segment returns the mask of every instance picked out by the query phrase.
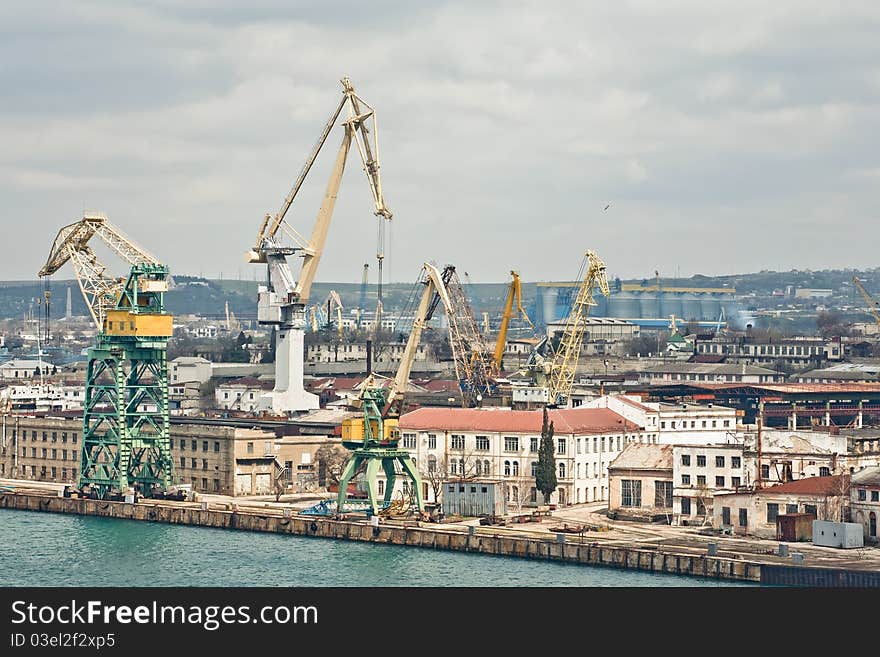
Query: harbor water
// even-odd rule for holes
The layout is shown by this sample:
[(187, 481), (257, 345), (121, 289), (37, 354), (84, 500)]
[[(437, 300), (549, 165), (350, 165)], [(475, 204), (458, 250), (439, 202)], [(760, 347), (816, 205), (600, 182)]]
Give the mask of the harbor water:
[(420, 586), (507, 587), (530, 586), (603, 587), (742, 586), (741, 582), (650, 573), (602, 567), (330, 539), (224, 530), (157, 523), (2, 509), (0, 513), (0, 586), (360, 586)]

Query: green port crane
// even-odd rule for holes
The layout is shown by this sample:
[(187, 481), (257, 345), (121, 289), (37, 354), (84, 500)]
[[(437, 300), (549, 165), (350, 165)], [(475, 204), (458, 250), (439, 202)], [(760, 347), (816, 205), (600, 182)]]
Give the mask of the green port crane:
[[(73, 263), (77, 279), (98, 332), (95, 343), (88, 353), (79, 476), (78, 482), (81, 489), (86, 486), (100, 499), (123, 494), (136, 485), (146, 495), (167, 491), (173, 480), (173, 463), (170, 450), (168, 394), (167, 342), (173, 331), (171, 314), (164, 311), (164, 296), (170, 280), (168, 267), (135, 243), (102, 214), (89, 213), (77, 222), (63, 227), (56, 236), (46, 263), (37, 275), (44, 277), (52, 275), (68, 261)], [(95, 236), (131, 266), (127, 278), (111, 278), (88, 243)]]

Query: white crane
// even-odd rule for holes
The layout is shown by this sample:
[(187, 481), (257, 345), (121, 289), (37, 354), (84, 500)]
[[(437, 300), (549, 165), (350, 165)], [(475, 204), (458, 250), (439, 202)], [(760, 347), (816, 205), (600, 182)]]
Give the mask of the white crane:
[[(264, 399), (261, 408), (279, 414), (319, 408), (319, 398), (303, 389), (303, 372), (305, 311), (327, 236), (348, 153), (353, 141), (358, 150), (374, 201), (374, 214), (378, 217), (381, 231), (384, 222), (391, 219), (392, 213), (385, 204), (380, 180), (376, 117), (373, 108), (357, 95), (349, 79), (342, 78), (343, 95), (324, 128), (279, 212), (273, 216), (267, 214), (262, 222), (255, 245), (245, 256), (250, 263), (267, 263), (269, 274), (269, 285), (258, 288), (258, 322), (275, 327), (275, 386), (273, 392)], [(349, 114), (342, 123), (344, 134), (311, 235), (308, 241), (285, 220), (286, 215), (342, 111), (347, 105)], [(303, 258), (298, 281), (294, 279), (287, 257), (295, 253)], [(283, 234), (289, 236), (297, 246), (291, 247), (282, 245)]]

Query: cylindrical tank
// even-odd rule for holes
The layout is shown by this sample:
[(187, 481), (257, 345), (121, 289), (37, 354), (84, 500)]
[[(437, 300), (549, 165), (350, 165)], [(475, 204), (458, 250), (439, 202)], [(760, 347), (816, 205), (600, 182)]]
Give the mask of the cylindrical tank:
[(656, 292), (643, 292), (639, 294), (640, 318), (655, 318), (659, 317), (659, 301)]
[(680, 319), (686, 322), (692, 320), (700, 320), (702, 317), (702, 312), (701, 301), (697, 294), (691, 293), (685, 293), (681, 295), (681, 312)]
[(701, 319), (705, 321), (717, 321), (721, 311), (720, 295), (710, 294), (703, 294), (700, 299), (701, 313)]
[(618, 294), (611, 297), (608, 304), (608, 311), (607, 316), (619, 318), (637, 318), (641, 317), (640, 302), (635, 293), (628, 291), (623, 291)]
[(542, 322), (546, 325), (558, 319), (556, 311), (556, 307), (558, 294), (558, 288), (548, 287), (539, 288), (541, 296)]

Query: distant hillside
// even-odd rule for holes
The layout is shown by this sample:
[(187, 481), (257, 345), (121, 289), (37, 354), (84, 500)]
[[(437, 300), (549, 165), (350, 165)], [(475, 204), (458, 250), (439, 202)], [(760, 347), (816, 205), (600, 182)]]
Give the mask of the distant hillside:
[[(768, 295), (787, 286), (832, 289), (836, 294), (858, 300), (852, 281), (853, 275), (857, 275), (869, 291), (880, 297), (880, 267), (868, 271), (846, 270), (794, 270), (787, 272), (766, 271), (715, 277), (696, 275), (686, 278), (660, 278), (663, 286), (716, 287), (727, 285), (736, 289), (738, 295)], [(219, 317), (225, 315), (225, 303), (240, 318), (255, 317), (258, 282), (241, 280), (213, 280), (183, 275), (174, 277), (175, 285), (166, 297), (167, 307), (174, 314), (190, 313)], [(43, 283), (36, 281), (0, 281), (0, 318), (21, 318), (31, 307), (36, 311), (36, 300), (43, 297)], [(507, 282), (487, 283), (464, 283), (475, 314), (479, 317), (485, 311), (495, 316), (501, 311), (508, 288)], [(360, 282), (316, 282), (312, 288), (310, 304), (324, 303), (332, 289), (339, 294), (345, 309), (355, 309), (360, 303)], [(71, 288), (74, 315), (85, 315), (87, 311), (77, 283), (72, 280), (57, 280), (50, 283), (52, 295), (52, 317), (60, 317), (65, 313), (67, 287)], [(397, 309), (414, 303), (420, 291), (415, 282), (398, 283), (383, 285), (383, 297), (386, 310)], [(535, 282), (523, 282), (524, 305), (529, 313), (534, 310), (536, 290)], [(367, 285), (366, 308), (373, 311), (376, 304), (377, 286), (373, 283)], [(653, 278), (624, 280), (620, 282), (654, 284)]]

